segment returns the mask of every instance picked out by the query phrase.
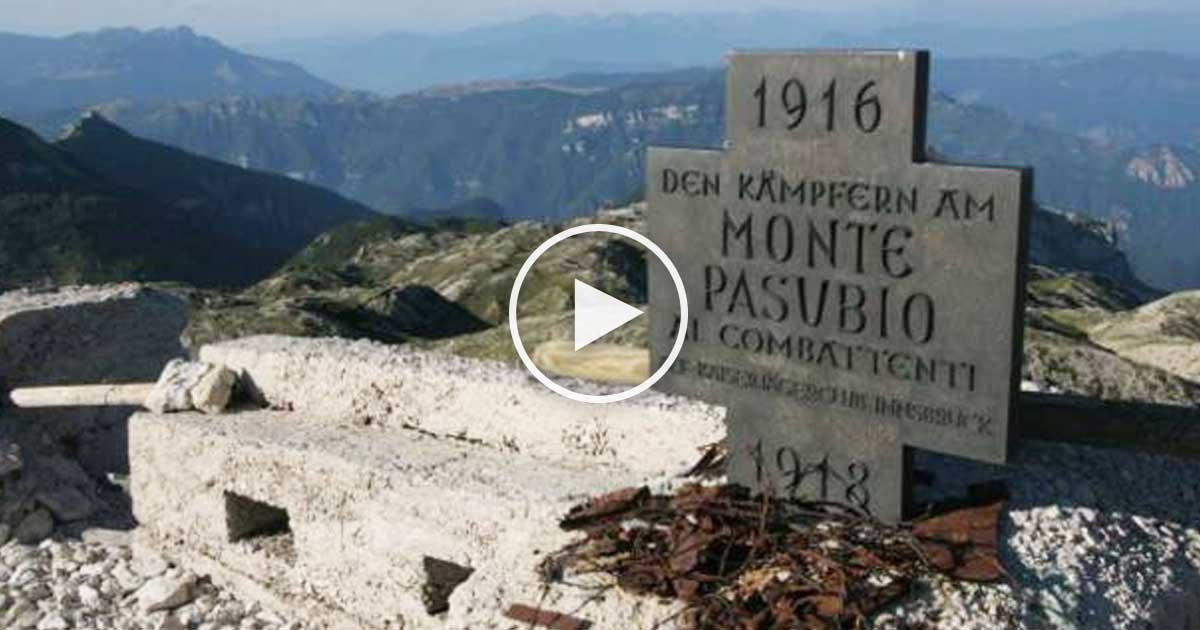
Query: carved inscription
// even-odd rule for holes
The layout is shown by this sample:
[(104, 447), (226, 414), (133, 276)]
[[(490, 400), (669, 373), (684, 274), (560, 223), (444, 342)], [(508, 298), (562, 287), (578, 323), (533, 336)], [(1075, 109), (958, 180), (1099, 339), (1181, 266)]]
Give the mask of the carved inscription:
[(774, 465), (776, 473), (785, 480), (782, 494), (794, 499), (840, 500), (865, 510), (870, 510), (870, 493), (866, 485), (869, 478), (869, 467), (866, 463), (855, 460), (849, 462), (843, 471), (830, 464), (830, 457), (827, 453), (811, 461), (806, 460), (803, 455), (791, 446), (779, 446), (773, 449), (773, 455), (769, 456), (764, 450), (763, 440), (758, 440), (750, 449), (749, 454), (754, 462), (756, 480), (761, 484), (768, 483), (768, 468)]
[[(772, 105), (777, 105), (786, 129), (794, 130), (804, 123), (809, 110), (809, 93), (803, 81), (796, 77), (787, 78), (777, 88), (768, 76), (763, 76), (752, 94), (757, 103), (757, 126), (761, 128), (768, 125), (769, 114), (775, 114)], [(856, 94), (852, 106), (854, 122), (859, 132), (871, 133), (878, 129), (883, 117), (883, 110), (878, 94), (878, 80), (868, 79), (855, 88), (849, 88)], [(820, 117), (815, 122), (828, 132), (834, 132), (836, 125), (836, 108), (840, 103), (839, 98), (845, 98), (839, 91), (847, 89), (845, 85), (839, 88), (837, 78), (831, 80), (820, 92), (818, 105), (823, 112), (814, 112)]]

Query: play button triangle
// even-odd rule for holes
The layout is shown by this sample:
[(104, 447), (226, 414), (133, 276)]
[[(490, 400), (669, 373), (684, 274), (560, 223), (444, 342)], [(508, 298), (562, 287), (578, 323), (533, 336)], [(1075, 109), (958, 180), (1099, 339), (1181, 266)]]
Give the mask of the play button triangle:
[(634, 307), (576, 279), (574, 283), (574, 350), (577, 351), (642, 314), (643, 311)]

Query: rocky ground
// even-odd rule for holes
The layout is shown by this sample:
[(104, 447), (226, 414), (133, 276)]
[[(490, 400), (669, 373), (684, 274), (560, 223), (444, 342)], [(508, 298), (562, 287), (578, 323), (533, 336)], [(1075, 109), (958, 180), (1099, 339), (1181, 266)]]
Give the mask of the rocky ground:
[(972, 629), (1003, 628), (1193, 628), (1200, 615), (1200, 462), (1112, 450), (1025, 441), (1003, 467), (927, 453), (918, 456), (915, 466), (932, 473), (937, 481), (937, 493), (918, 491), (918, 499), (961, 495), (969, 484), (1003, 479), (1011, 495), (1000, 529), (1001, 560), (1012, 577), (1010, 584), (981, 585), (938, 579), (926, 581), (920, 594), (874, 620), (877, 628), (902, 628), (926, 622), (938, 628)]
[(172, 566), (151, 551), (132, 552), (130, 531), (90, 529), (77, 538), (59, 535), (35, 545), (23, 544), (14, 539), (0, 546), (0, 627), (15, 630), (235, 630), (300, 629), (299, 623), (289, 623), (254, 604), (248, 604), (181, 567)]

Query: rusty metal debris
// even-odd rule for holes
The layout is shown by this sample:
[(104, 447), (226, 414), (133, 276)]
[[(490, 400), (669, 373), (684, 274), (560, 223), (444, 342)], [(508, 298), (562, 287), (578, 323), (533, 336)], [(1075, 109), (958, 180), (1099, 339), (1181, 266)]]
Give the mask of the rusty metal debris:
[(520, 604), (513, 604), (504, 613), (505, 617), (528, 625), (533, 628), (547, 628), (553, 630), (585, 630), (590, 627), (590, 622), (565, 614)]
[(1004, 501), (997, 501), (986, 505), (958, 510), (923, 520), (914, 524), (912, 532), (920, 542), (927, 561), (938, 570), (958, 579), (981, 582), (995, 581), (1002, 578), (1005, 574), (997, 555), (998, 522)]
[(628, 488), (599, 497), (572, 510), (561, 522), (563, 529), (584, 532), (587, 537), (547, 558), (541, 574), (548, 579), (560, 578), (566, 570), (582, 573), (601, 572), (614, 576), (618, 586), (632, 593), (679, 599), (687, 605), (680, 619), (684, 627), (699, 629), (860, 628), (871, 613), (906, 594), (917, 577), (937, 571), (963, 580), (992, 581), (1005, 575), (996, 555), (996, 524), (1003, 502), (961, 510), (909, 524), (889, 526), (847, 506), (832, 503), (783, 500), (757, 495), (743, 487), (689, 484), (670, 495), (652, 495), (647, 488)]

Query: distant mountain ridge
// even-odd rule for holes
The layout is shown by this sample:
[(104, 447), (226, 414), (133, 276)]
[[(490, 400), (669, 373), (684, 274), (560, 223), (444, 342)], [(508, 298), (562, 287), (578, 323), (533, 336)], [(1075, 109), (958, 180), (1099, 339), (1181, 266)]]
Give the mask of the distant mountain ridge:
[(1199, 57), (1200, 12), (1161, 12), (1139, 11), (1096, 16), (1084, 14), (1040, 23), (989, 23), (967, 5), (940, 3), (923, 9), (914, 5), (889, 9), (875, 5), (870, 12), (848, 11), (840, 16), (822, 9), (771, 8), (752, 10), (622, 13), (578, 15), (546, 14), (443, 33), (388, 32), (365, 38), (317, 38), (250, 43), (246, 46), (258, 54), (295, 60), (319, 75), (344, 86), (392, 95), (437, 85), (479, 80), (547, 77), (576, 72), (646, 72), (700, 65), (715, 65), (724, 54), (736, 48), (930, 48), (940, 57), (1034, 57), (1070, 51), (1093, 53), (1120, 50), (1158, 50)]
[(1184, 56), (1157, 51), (1134, 51), (1124, 50), (1091, 55), (1061, 54), (1034, 59), (1008, 58), (938, 58), (932, 65), (934, 87), (965, 103), (981, 104), (1001, 109), (1015, 118), (1083, 136), (1099, 144), (1126, 148), (1158, 143), (1200, 146), (1200, 55)]
[(33, 112), (55, 109), (78, 108), (114, 101), (155, 101), (181, 99), (207, 99), (228, 95), (266, 96), (280, 94), (299, 94), (316, 97), (329, 96), (338, 91), (334, 85), (310, 75), (294, 63), (277, 61), (238, 52), (209, 37), (198, 35), (187, 27), (142, 31), (130, 28), (109, 29), (54, 38), (0, 32), (0, 58), (5, 62), (0, 81), (0, 113)]
[(96, 115), (83, 119), (64, 140), (48, 144), (28, 130), (0, 118), (0, 288), (31, 284), (93, 282), (120, 280), (173, 280), (205, 286), (247, 285), (271, 272), (317, 235), (342, 223), (377, 216), (368, 208), (324, 190), (277, 175), (244, 169), (135, 137)]

